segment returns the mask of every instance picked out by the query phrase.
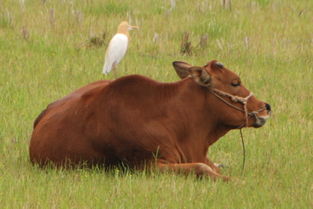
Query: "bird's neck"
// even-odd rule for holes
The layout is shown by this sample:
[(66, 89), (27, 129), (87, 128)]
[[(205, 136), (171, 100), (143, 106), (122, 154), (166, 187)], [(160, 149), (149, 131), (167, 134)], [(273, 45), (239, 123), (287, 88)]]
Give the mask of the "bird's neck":
[(129, 39), (129, 33), (127, 28), (118, 28), (117, 33), (120, 33), (126, 35)]

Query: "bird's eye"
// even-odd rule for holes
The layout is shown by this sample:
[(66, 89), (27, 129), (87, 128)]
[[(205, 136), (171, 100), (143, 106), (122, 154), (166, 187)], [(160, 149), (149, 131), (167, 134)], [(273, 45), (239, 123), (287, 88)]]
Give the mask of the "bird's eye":
[(231, 84), (232, 86), (237, 87), (241, 85), (241, 82), (237, 80), (235, 82), (234, 80)]

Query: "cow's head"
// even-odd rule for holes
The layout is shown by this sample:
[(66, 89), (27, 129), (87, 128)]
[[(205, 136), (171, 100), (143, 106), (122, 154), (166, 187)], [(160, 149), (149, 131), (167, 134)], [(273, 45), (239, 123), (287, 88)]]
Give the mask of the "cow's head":
[(233, 72), (226, 68), (220, 63), (214, 60), (202, 67), (194, 66), (187, 63), (178, 61), (172, 63), (179, 77), (183, 79), (189, 77), (203, 89), (205, 93), (210, 95), (207, 102), (211, 105), (215, 105), (216, 107), (215, 113), (224, 125), (234, 128), (240, 128), (245, 126), (250, 127), (259, 127), (263, 126), (270, 115), (271, 109), (270, 105), (257, 99), (250, 91), (245, 88), (240, 79), (240, 77)]

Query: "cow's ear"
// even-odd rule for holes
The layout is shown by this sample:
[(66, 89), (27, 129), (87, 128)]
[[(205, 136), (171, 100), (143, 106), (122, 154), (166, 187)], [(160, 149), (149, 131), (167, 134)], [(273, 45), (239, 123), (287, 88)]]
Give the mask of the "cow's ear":
[(208, 62), (206, 66), (204, 67), (207, 67), (211, 69), (212, 70), (222, 70), (224, 69), (224, 65), (216, 60), (211, 60), (213, 61)]
[(172, 63), (175, 70), (178, 76), (182, 79), (183, 79), (190, 75), (189, 68), (193, 66), (189, 64), (181, 61), (176, 61)]
[(191, 76), (195, 81), (197, 83), (202, 86), (207, 87), (209, 87), (211, 84), (211, 77), (210, 75), (204, 68), (196, 66), (192, 66), (194, 67), (189, 68), (189, 73)]

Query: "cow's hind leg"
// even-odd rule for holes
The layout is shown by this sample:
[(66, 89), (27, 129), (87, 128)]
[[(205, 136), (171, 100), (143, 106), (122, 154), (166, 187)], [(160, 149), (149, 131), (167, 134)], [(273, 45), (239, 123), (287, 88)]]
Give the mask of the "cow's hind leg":
[(209, 166), (204, 163), (186, 163), (176, 164), (158, 163), (157, 165), (160, 170), (163, 171), (171, 171), (187, 175), (191, 174), (195, 174), (199, 177), (209, 177), (213, 179), (214, 180), (221, 179), (225, 181), (229, 181), (229, 177), (224, 176), (215, 171)]

